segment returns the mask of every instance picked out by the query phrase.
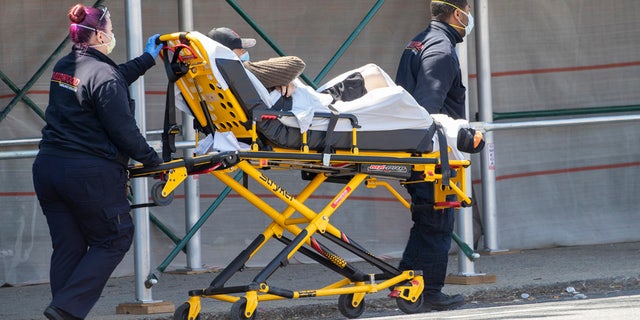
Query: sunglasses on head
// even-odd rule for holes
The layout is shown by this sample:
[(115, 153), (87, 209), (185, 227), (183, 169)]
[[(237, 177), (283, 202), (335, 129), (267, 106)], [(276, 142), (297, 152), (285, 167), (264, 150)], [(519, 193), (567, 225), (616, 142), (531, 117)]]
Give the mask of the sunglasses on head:
[(96, 7), (101, 10), (102, 10), (102, 14), (99, 19), (98, 21), (102, 21), (105, 17), (106, 16), (110, 15), (109, 14), (108, 8), (105, 6)]

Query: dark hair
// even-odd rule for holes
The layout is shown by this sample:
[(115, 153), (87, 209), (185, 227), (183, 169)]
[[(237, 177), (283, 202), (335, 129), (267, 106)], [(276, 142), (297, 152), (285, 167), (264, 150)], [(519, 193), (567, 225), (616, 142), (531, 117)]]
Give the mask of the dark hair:
[(77, 4), (69, 10), (68, 15), (71, 22), (69, 29), (71, 39), (74, 43), (79, 44), (87, 43), (91, 37), (93, 33), (97, 33), (99, 31), (105, 31), (107, 20), (109, 17), (108, 11), (106, 7), (103, 8), (87, 7), (81, 4)]
[(457, 6), (460, 10), (464, 10), (468, 4), (468, 0), (440, 0), (436, 1), (431, 1), (431, 8), (432, 18), (443, 21), (450, 17), (455, 11)]

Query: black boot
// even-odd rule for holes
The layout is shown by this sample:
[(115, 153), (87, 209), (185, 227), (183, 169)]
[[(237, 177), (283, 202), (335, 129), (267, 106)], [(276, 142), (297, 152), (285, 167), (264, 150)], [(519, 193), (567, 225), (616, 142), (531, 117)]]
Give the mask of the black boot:
[(449, 296), (439, 291), (431, 292), (433, 291), (424, 291), (423, 296), (424, 302), (423, 307), (425, 311), (432, 310), (442, 311), (447, 310), (452, 310), (458, 308), (464, 304), (464, 297), (458, 294)]
[(79, 318), (77, 318), (58, 308), (53, 306), (48, 306), (45, 310), (43, 314), (47, 317), (48, 320), (79, 320)]

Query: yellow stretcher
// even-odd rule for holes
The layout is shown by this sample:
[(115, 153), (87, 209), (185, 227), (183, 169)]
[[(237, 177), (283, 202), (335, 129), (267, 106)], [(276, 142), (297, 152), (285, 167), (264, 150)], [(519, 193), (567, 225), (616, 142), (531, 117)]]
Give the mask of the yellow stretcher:
[[(187, 159), (170, 159), (165, 155), (165, 163), (155, 168), (134, 167), (130, 169), (131, 178), (153, 176), (162, 180), (161, 187), (152, 192), (153, 199), (162, 202), (190, 175), (208, 173), (229, 187), (273, 220), (224, 270), (219, 273), (207, 288), (189, 291), (189, 300), (176, 309), (174, 319), (199, 319), (202, 298), (210, 298), (233, 303), (231, 309), (231, 319), (255, 319), (258, 304), (263, 301), (339, 295), (338, 304), (340, 312), (348, 318), (358, 318), (364, 310), (364, 299), (366, 294), (389, 289), (399, 308), (406, 313), (421, 312), (422, 305), (423, 277), (418, 271), (400, 270), (377, 257), (345, 235), (338, 227), (331, 223), (331, 217), (358, 187), (363, 184), (370, 188), (385, 187), (405, 206), (410, 206), (384, 179), (407, 180), (405, 175), (394, 176), (394, 170), (411, 170), (424, 172), (425, 180), (436, 183), (436, 203), (439, 208), (469, 206), (472, 201), (466, 194), (465, 170), (470, 164), (468, 160), (442, 160), (439, 152), (428, 153), (358, 150), (357, 144), (358, 130), (355, 124), (352, 133), (352, 147), (346, 150), (317, 151), (304, 146), (292, 149), (273, 146), (258, 132), (262, 121), (276, 121), (283, 114), (260, 107), (260, 101), (242, 98), (242, 90), (251, 90), (251, 83), (243, 82), (243, 74), (233, 75), (231, 70), (243, 70), (239, 61), (223, 61), (236, 66), (223, 72), (224, 77), (241, 77), (225, 82), (234, 84), (226, 89), (215, 75), (215, 63), (202, 44), (202, 35), (196, 32), (165, 34), (159, 40), (164, 44), (163, 57), (170, 82), (168, 91), (172, 91), (174, 81), (178, 86), (192, 113), (199, 131), (206, 133), (231, 131), (238, 139), (245, 139), (251, 146), (250, 150), (212, 153)], [(343, 279), (324, 287), (300, 291), (277, 287), (268, 280), (277, 269), (285, 267), (295, 253), (302, 253), (339, 274)], [(249, 284), (238, 286), (226, 286), (227, 282), (272, 238), (284, 243), (284, 247), (258, 274)], [(296, 196), (267, 175), (277, 169), (300, 170), (309, 182)], [(304, 203), (325, 182), (344, 182), (344, 186), (319, 212), (311, 209)], [(286, 204), (286, 209), (278, 211), (233, 177), (238, 169)], [(358, 256), (380, 271), (374, 274), (362, 272), (320, 242), (318, 235)], [(171, 144), (170, 134), (175, 133), (175, 124), (167, 123), (162, 142)], [(459, 201), (447, 202), (447, 195), (455, 195)], [(303, 133), (300, 141), (307, 141)], [(172, 151), (170, 145), (165, 151)]]

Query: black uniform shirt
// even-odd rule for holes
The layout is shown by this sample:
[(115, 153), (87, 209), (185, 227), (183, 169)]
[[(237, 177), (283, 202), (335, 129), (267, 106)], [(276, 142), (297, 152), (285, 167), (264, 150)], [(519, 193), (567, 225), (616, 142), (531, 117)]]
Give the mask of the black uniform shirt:
[(154, 149), (150, 147), (140, 132), (135, 120), (133, 100), (129, 97), (128, 86), (155, 64), (154, 58), (147, 53), (118, 66), (108, 57), (95, 49), (74, 46), (71, 53), (59, 60), (53, 70), (50, 86), (49, 104), (45, 112), (46, 124), (42, 131), (42, 139), (39, 153), (71, 157), (85, 157), (89, 155), (116, 161), (124, 165), (132, 158), (146, 165), (156, 165), (162, 162)]
[(451, 26), (443, 22), (432, 20), (429, 27), (415, 37), (407, 46), (402, 55), (396, 75), (396, 83), (404, 88), (431, 114), (446, 114), (455, 119), (465, 118), (465, 88), (462, 82), (459, 59), (455, 50), (456, 44), (464, 41), (459, 33)]

